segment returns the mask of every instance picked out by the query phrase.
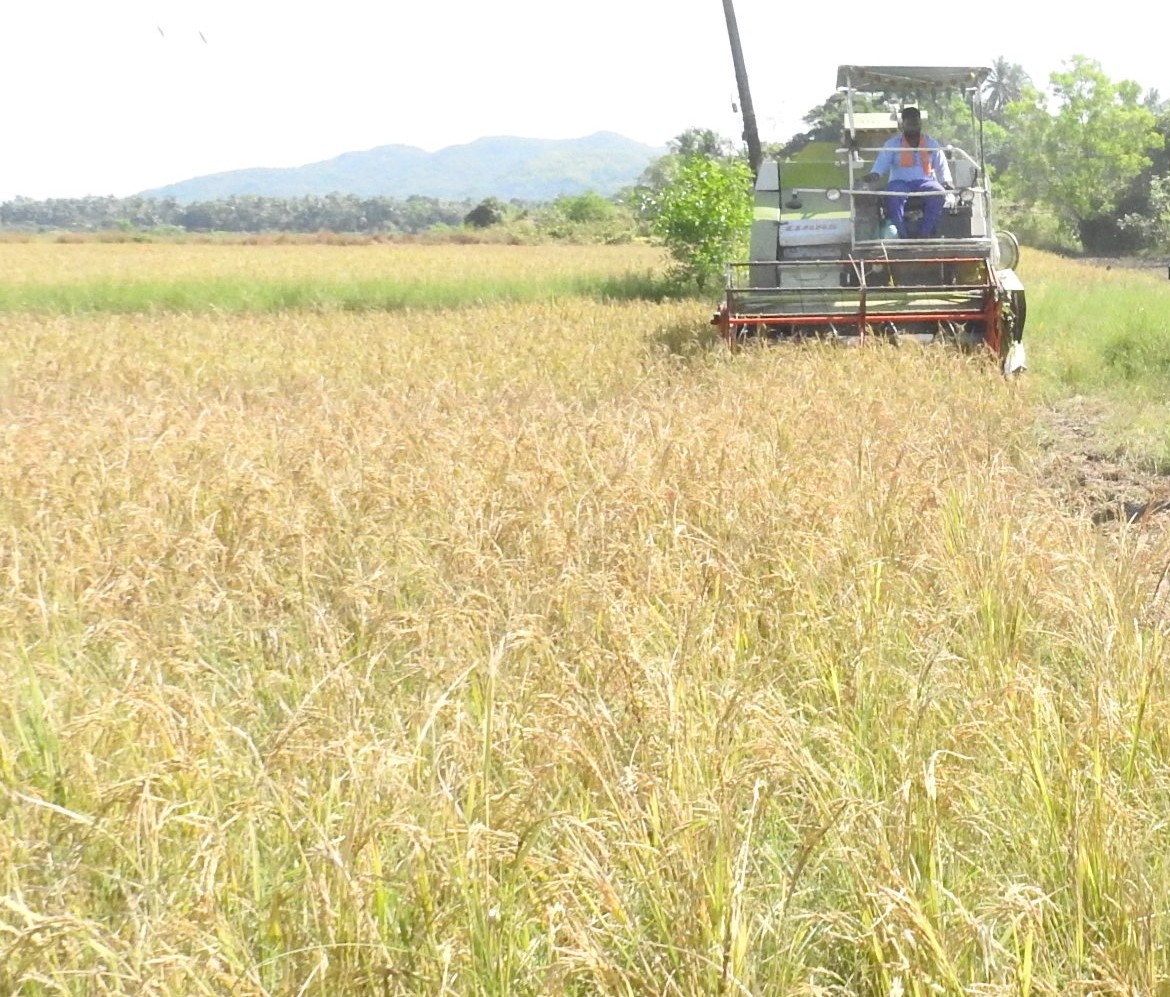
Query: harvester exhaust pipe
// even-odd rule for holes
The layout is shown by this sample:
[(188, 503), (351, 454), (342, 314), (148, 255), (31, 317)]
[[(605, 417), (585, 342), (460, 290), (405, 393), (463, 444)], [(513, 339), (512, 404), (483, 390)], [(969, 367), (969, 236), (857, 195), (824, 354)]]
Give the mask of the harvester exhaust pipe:
[(754, 180), (758, 175), (762, 159), (762, 153), (736, 19), (732, 0), (723, 0), (723, 4), (731, 49), (744, 125), (743, 137), (747, 146), (750, 166)]

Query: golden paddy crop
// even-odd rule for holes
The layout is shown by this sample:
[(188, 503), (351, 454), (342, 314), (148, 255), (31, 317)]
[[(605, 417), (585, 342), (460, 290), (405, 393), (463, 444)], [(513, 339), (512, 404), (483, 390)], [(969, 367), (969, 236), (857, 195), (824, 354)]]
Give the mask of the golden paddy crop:
[[(748, 349), (732, 357), (710, 341), (707, 302), (621, 303), (582, 299), (417, 311), (0, 316), (0, 789), (0, 990), (34, 994), (632, 994), (1155, 993), (1166, 986), (1170, 721), (1163, 635), (1147, 578), (1166, 555), (1162, 540), (1106, 539), (1038, 479), (1030, 384), (1006, 385), (984, 361), (932, 350)], [(542, 254), (465, 246), (412, 256), (419, 275), (522, 264), (539, 281)], [(188, 273), (163, 247), (97, 247), (82, 267), (112, 274), (118, 254), (157, 275)], [(220, 247), (204, 257), (207, 272), (274, 272), (268, 247)], [(289, 276), (334, 250), (346, 273), (367, 265), (366, 248), (276, 247)], [(628, 268), (624, 250), (591, 249), (592, 267)]]
[(555, 273), (601, 275), (651, 267), (661, 260), (661, 251), (644, 245), (598, 247), (563, 245), (522, 246), (488, 245), (462, 247), (377, 243), (347, 245), (276, 243), (253, 245), (188, 242), (124, 243), (30, 241), (0, 242), (0, 273), (6, 283), (58, 284), (94, 280), (190, 280), (245, 277), (255, 280), (275, 279), (348, 280), (376, 279), (392, 276), (423, 282), (436, 278), (477, 279), (486, 274), (500, 281), (519, 278), (544, 279)]

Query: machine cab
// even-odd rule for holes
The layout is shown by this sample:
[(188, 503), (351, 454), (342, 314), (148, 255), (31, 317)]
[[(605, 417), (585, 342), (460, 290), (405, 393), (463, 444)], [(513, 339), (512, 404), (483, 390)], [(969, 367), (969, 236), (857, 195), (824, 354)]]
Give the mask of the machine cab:
[[(752, 261), (823, 257), (830, 247), (841, 254), (946, 254), (958, 240), (964, 252), (975, 252), (998, 263), (999, 254), (981, 149), (967, 150), (947, 136), (930, 132), (931, 104), (956, 92), (975, 100), (990, 70), (978, 67), (898, 67), (840, 66), (837, 85), (844, 98), (844, 126), (835, 141), (814, 140), (780, 162), (763, 164), (757, 181), (755, 222), (751, 242)], [(888, 223), (888, 192), (862, 183), (886, 140), (898, 134), (898, 109), (908, 103), (922, 108), (923, 129), (942, 143), (955, 190), (948, 198), (934, 236), (909, 246), (891, 245), (898, 236)], [(858, 110), (859, 93), (879, 98), (885, 110)], [(921, 213), (923, 194), (907, 200), (907, 220)]]

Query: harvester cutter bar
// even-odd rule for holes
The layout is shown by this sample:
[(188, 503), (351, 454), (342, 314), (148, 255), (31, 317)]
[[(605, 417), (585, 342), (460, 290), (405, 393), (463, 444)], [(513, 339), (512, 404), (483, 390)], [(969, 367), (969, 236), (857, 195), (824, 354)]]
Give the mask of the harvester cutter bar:
[[(833, 329), (855, 327), (857, 336), (864, 336), (871, 325), (925, 322), (956, 323), (982, 323), (988, 344), (997, 349), (1000, 304), (991, 267), (985, 258), (959, 255), (897, 258), (883, 255), (861, 258), (851, 256), (836, 260), (786, 260), (731, 265), (725, 310), (719, 318), (727, 336), (758, 328), (825, 326)], [(736, 277), (743, 273), (764, 275), (770, 282), (736, 287)]]

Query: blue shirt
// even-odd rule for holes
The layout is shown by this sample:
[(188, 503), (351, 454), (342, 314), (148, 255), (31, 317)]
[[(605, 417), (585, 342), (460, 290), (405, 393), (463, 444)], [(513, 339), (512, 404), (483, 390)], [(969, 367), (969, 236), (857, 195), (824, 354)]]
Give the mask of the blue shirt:
[[(912, 180), (933, 179), (948, 186), (952, 181), (949, 165), (938, 141), (925, 134), (920, 134), (920, 144), (916, 147), (902, 147), (903, 135), (898, 134), (886, 141), (875, 159), (872, 172), (882, 175), (888, 173), (890, 180)], [(924, 171), (921, 150), (926, 150), (931, 172)], [(911, 166), (902, 166), (902, 152), (911, 153)]]

